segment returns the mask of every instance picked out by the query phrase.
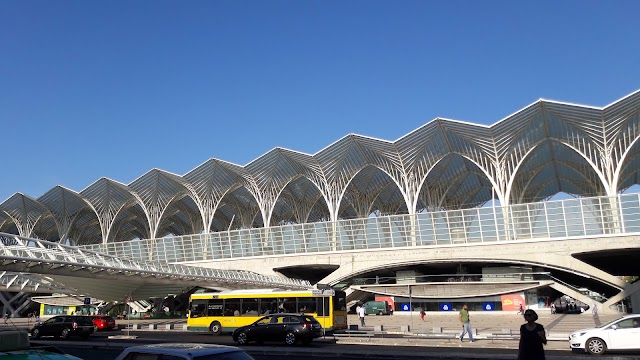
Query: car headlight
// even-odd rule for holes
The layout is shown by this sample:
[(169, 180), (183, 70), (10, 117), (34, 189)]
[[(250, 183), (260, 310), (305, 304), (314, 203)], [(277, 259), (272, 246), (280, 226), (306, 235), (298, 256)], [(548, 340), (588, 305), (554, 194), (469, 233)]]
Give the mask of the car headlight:
[(569, 336), (572, 338), (581, 337), (585, 335), (587, 333), (585, 332), (582, 332), (578, 333), (573, 333)]

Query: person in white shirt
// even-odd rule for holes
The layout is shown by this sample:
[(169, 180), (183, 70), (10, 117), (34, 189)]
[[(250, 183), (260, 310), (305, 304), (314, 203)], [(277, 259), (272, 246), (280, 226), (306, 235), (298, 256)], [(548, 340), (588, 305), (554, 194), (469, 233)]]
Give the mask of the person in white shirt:
[(361, 325), (363, 328), (365, 325), (365, 312), (366, 314), (365, 307), (363, 306), (359, 306), (359, 308), (357, 308), (357, 313), (358, 313)]

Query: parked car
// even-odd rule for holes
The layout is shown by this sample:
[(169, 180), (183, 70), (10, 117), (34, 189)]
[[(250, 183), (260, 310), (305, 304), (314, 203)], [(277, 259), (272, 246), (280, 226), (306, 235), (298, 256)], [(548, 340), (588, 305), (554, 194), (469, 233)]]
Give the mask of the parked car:
[(110, 316), (106, 315), (92, 315), (91, 318), (94, 325), (94, 331), (103, 330), (112, 330), (116, 328), (116, 323), (114, 319)]
[(242, 349), (236, 347), (212, 344), (186, 343), (167, 343), (161, 344), (137, 346), (126, 348), (115, 360), (134, 360), (138, 359), (153, 360), (171, 359), (200, 360), (255, 360)]
[(85, 339), (89, 337), (94, 331), (94, 326), (92, 320), (89, 316), (65, 315), (60, 315), (51, 318), (33, 327), (31, 331), (31, 336), (34, 340), (43, 336), (56, 336), (64, 339), (70, 336), (79, 336)]
[(602, 354), (609, 350), (640, 350), (640, 315), (634, 314), (624, 316), (597, 328), (585, 329), (576, 331), (570, 334), (569, 342), (572, 349), (581, 349), (592, 354)]
[(261, 318), (252, 324), (238, 328), (232, 333), (233, 340), (242, 345), (252, 341), (260, 343), (267, 341), (283, 341), (288, 345), (293, 345), (299, 341), (306, 345), (310, 343), (313, 339), (322, 336), (322, 326), (313, 316), (302, 314), (295, 314), (282, 313), (265, 316)]

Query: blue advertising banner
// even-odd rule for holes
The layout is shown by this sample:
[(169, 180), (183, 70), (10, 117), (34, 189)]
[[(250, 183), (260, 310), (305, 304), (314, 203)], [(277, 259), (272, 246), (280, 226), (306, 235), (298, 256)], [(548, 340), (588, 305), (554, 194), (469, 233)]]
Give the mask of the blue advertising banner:
[(494, 311), (495, 309), (495, 307), (493, 303), (491, 302), (485, 302), (481, 304), (483, 305), (482, 306), (484, 311)]
[(401, 312), (402, 311), (410, 311), (410, 305), (407, 303), (401, 303), (399, 308)]
[(452, 309), (452, 304), (450, 303), (440, 303), (440, 311), (451, 311)]

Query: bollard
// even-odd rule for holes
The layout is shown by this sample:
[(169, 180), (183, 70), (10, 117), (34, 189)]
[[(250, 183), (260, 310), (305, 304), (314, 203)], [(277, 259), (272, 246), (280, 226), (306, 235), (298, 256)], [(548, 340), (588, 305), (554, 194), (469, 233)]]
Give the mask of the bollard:
[(382, 332), (383, 330), (383, 325), (375, 325), (374, 327), (374, 331), (377, 332)]
[(442, 333), (442, 327), (434, 327), (432, 330), (433, 333)]
[(155, 330), (156, 328), (156, 324), (149, 324), (148, 327), (149, 330)]
[(171, 330), (172, 328), (172, 324), (165, 324), (165, 330)]
[(402, 325), (401, 327), (401, 331), (404, 332), (410, 332), (410, 326), (408, 325)]
[(138, 330), (139, 328), (139, 324), (132, 324), (132, 330)]

